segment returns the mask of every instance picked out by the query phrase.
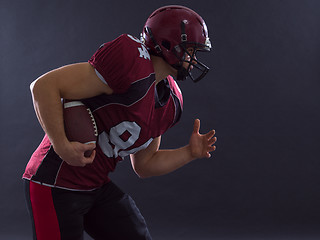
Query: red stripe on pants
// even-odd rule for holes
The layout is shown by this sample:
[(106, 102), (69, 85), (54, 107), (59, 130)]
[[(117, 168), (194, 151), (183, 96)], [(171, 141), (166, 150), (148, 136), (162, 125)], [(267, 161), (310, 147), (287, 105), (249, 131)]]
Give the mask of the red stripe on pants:
[(56, 213), (54, 206), (52, 197), (51, 188), (46, 186), (41, 185), (30, 181), (30, 197), (33, 215), (34, 221), (35, 229), (37, 240), (61, 240), (59, 225)]

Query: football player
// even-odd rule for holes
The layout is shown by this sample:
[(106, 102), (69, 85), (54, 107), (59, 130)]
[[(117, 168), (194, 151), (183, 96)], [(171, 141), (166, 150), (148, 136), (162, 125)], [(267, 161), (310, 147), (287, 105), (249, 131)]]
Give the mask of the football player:
[[(199, 134), (200, 121), (196, 118), (188, 145), (172, 150), (159, 149), (162, 134), (179, 121), (182, 111), (183, 103), (182, 94), (175, 80), (183, 80), (189, 78), (197, 83), (210, 69), (196, 58), (197, 51), (210, 51), (211, 47), (205, 22), (195, 11), (182, 6), (166, 6), (158, 9), (151, 14), (146, 22), (140, 40), (126, 33), (111, 41), (103, 44), (87, 62), (68, 65), (46, 73), (31, 84), (35, 112), (46, 135), (28, 163), (24, 174), (26, 194), (34, 232), (34, 239), (43, 240), (68, 239), (72, 240), (83, 239), (84, 230), (95, 239), (152, 239), (143, 217), (130, 196), (119, 189), (108, 177), (108, 173), (114, 171), (118, 162), (129, 155), (134, 171), (142, 178), (167, 174), (198, 158), (209, 158), (215, 149), (216, 138), (214, 129), (205, 134)], [(97, 144), (85, 144), (69, 141), (65, 135), (61, 98), (81, 100), (91, 110), (97, 124), (99, 134)], [(91, 156), (85, 157), (84, 153), (88, 150), (93, 150)]]

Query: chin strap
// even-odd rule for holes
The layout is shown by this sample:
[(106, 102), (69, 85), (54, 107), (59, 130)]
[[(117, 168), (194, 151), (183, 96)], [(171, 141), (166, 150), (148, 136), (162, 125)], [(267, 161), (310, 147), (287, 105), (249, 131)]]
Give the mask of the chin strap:
[(186, 79), (189, 74), (187, 70), (186, 68), (185, 70), (185, 68), (181, 66), (181, 67), (177, 69), (177, 80), (182, 81), (186, 80)]
[(181, 21), (181, 44), (183, 44), (187, 42), (187, 35), (185, 31), (185, 22), (183, 21)]
[(150, 38), (154, 45), (155, 50), (157, 55), (162, 56), (163, 54), (162, 55), (162, 50), (158, 43), (156, 41), (150, 28), (148, 27), (146, 27), (146, 31), (149, 35)]
[[(181, 43), (174, 48), (175, 53), (176, 57), (180, 60), (179, 64), (174, 65), (173, 67), (178, 70), (177, 75), (177, 80), (182, 81), (186, 80), (186, 79), (189, 74), (187, 69), (186, 69), (182, 66), (184, 61), (184, 59), (179, 59), (179, 54), (182, 51), (186, 51), (185, 44), (186, 46), (187, 39), (187, 35), (185, 31), (185, 22), (183, 21), (181, 21)], [(183, 58), (185, 57), (184, 55)]]

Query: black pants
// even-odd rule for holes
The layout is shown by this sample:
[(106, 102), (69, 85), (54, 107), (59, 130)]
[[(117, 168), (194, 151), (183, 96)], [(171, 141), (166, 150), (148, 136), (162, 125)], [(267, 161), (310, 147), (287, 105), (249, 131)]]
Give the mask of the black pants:
[(53, 188), (25, 180), (25, 190), (28, 207), (32, 220), (34, 235), (34, 239), (41, 240), (83, 240), (83, 231), (85, 231), (93, 238), (97, 240), (120, 240), (151, 239), (149, 232), (144, 219), (136, 205), (130, 196), (122, 192), (116, 185), (111, 182), (100, 188), (92, 191), (71, 191), (57, 188)]

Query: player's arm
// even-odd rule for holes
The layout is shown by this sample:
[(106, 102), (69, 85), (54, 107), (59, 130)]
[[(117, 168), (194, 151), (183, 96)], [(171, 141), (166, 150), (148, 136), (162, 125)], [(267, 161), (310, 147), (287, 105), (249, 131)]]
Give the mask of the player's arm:
[(217, 139), (214, 135), (215, 135), (215, 131), (213, 130), (205, 134), (199, 134), (200, 125), (200, 121), (196, 119), (194, 124), (194, 128), (190, 138), (189, 144), (183, 147), (177, 149), (167, 150), (161, 150), (159, 149), (161, 137), (154, 139), (152, 143), (145, 149), (138, 152), (134, 154), (130, 155), (133, 168), (139, 177), (143, 178), (162, 175), (169, 173), (181, 167), (195, 159), (200, 158), (208, 158), (211, 156), (210, 152), (214, 151), (216, 147), (214, 145)]
[(111, 94), (112, 90), (109, 86), (103, 83), (97, 76), (92, 66), (88, 63), (78, 63), (76, 64), (68, 65), (49, 72), (41, 76), (30, 85), (35, 111), (42, 127), (47, 134), (55, 150), (63, 160), (72, 165), (78, 166), (82, 166), (93, 161), (95, 151), (89, 158), (85, 158), (83, 152), (94, 149), (95, 145), (87, 145), (68, 141), (64, 130), (63, 115), (63, 111), (61, 102), (61, 98), (70, 99), (80, 99), (87, 98), (102, 94)]

